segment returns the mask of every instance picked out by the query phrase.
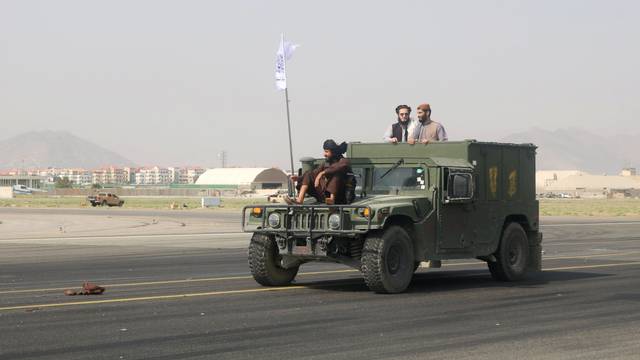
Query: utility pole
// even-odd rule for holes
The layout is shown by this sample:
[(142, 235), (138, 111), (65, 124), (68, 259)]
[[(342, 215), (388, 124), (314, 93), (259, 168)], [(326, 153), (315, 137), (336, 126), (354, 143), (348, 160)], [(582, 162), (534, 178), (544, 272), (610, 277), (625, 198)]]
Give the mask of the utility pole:
[(219, 160), (220, 158), (221, 163), (221, 167), (224, 168), (226, 167), (227, 159), (227, 152), (224, 150), (222, 150), (218, 155)]

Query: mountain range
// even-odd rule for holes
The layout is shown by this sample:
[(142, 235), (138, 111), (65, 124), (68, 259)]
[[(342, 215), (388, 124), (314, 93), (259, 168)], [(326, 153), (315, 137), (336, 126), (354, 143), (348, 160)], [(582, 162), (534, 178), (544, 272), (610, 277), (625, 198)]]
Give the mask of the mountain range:
[(622, 168), (640, 166), (640, 141), (638, 141), (640, 134), (606, 135), (595, 134), (578, 128), (572, 128), (553, 130), (546, 130), (538, 128), (534, 128), (505, 137), (500, 141), (516, 143), (532, 143), (538, 146), (537, 154), (537, 170), (580, 170), (595, 174), (618, 174)]
[(21, 169), (54, 167), (63, 168), (79, 167), (89, 169), (107, 166), (133, 166), (133, 162), (114, 152), (64, 131), (33, 131), (18, 135), (0, 142), (0, 169)]
[[(531, 129), (504, 137), (499, 141), (515, 143), (532, 143), (538, 146), (537, 170), (580, 170), (596, 174), (617, 174), (624, 167), (640, 167), (640, 134), (627, 134), (612, 136), (597, 134), (581, 129), (573, 128), (550, 130), (531, 128)], [(133, 162), (119, 154), (64, 131), (33, 131), (0, 141), (0, 169), (66, 167), (79, 167), (89, 169), (112, 165), (117, 166), (135, 166)], [(155, 161), (161, 163), (161, 158)]]

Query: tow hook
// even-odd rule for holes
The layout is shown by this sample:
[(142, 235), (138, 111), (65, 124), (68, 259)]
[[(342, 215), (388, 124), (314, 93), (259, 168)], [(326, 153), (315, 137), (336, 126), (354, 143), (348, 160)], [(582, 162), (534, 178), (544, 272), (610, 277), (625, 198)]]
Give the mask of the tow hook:
[(319, 239), (318, 238), (317, 244), (318, 244), (321, 251), (326, 253), (328, 248), (328, 245), (331, 240), (331, 237), (323, 237)]

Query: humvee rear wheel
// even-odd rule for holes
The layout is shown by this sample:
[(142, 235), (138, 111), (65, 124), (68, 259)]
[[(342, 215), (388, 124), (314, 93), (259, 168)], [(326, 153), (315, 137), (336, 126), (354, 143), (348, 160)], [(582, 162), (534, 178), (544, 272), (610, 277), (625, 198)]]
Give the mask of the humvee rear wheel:
[(260, 284), (266, 286), (281, 286), (290, 284), (296, 276), (300, 265), (286, 269), (281, 266), (281, 257), (278, 252), (277, 245), (275, 239), (266, 235), (258, 234), (253, 234), (248, 251), (248, 261), (251, 272), (255, 280)]
[(493, 278), (500, 281), (514, 281), (522, 279), (526, 273), (529, 251), (527, 236), (521, 225), (517, 223), (510, 223), (505, 229), (502, 236), (498, 250), (494, 254), (496, 262), (488, 262), (489, 269)]
[(415, 263), (414, 261), (413, 244), (409, 235), (402, 227), (394, 225), (385, 230), (382, 234), (373, 234), (368, 236), (365, 241), (361, 261), (361, 269), (363, 273), (365, 282), (370, 289), (379, 293), (398, 293), (404, 291), (409, 285), (413, 276)]

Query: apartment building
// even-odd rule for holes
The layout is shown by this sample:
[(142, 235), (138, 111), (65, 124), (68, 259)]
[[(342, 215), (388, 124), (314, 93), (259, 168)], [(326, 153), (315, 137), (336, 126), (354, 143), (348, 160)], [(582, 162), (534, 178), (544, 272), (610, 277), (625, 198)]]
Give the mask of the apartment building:
[(197, 180), (205, 171), (205, 169), (197, 167), (193, 167), (191, 168), (185, 168), (181, 171), (179, 179), (176, 183), (185, 184), (195, 184)]
[(57, 169), (54, 171), (52, 173), (54, 177), (64, 178), (68, 178), (70, 182), (79, 185), (86, 185), (92, 183), (92, 173), (88, 170), (76, 168), (77, 169), (71, 168), (64, 169)]
[(171, 174), (168, 168), (161, 168), (156, 166), (151, 168), (142, 168), (137, 171), (135, 175), (135, 184), (140, 185), (165, 185), (171, 183)]
[(127, 184), (129, 183), (123, 168), (111, 167), (100, 169), (92, 170), (92, 183), (101, 185), (108, 184)]

